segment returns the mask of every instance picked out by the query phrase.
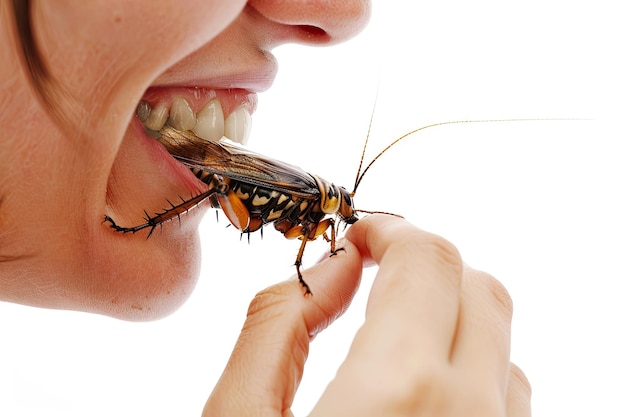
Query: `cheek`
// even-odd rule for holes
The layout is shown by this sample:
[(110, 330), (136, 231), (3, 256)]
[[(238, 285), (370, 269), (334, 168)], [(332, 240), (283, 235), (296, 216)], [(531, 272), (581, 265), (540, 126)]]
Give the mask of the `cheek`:
[[(88, 114), (80, 120), (80, 127), (88, 126), (90, 141), (81, 142), (83, 153), (68, 163), (60, 158), (77, 153), (69, 137), (56, 136), (46, 143), (41, 132), (55, 131), (49, 126), (26, 124), (42, 153), (41, 159), (55, 166), (48, 171), (37, 166), (32, 170), (33, 154), (24, 157), (22, 184), (24, 198), (15, 203), (15, 225), (28, 225), (28, 239), (19, 238), (19, 242), (27, 242), (28, 250), (36, 254), (20, 272), (29, 277), (39, 293), (48, 287), (53, 289), (24, 302), (51, 307), (94, 312), (131, 320), (155, 319), (170, 313), (184, 302), (194, 287), (199, 272), (200, 248), (197, 230), (200, 216), (192, 211), (181, 223), (173, 221), (156, 230), (149, 240), (144, 234), (122, 235), (101, 224), (105, 213), (106, 186), (114, 159), (137, 102), (147, 85), (166, 68), (209, 41), (235, 18), (245, 5), (244, 1), (203, 0), (186, 2), (184, 7), (177, 1), (89, 1), (67, 0), (62, 2), (33, 2), (34, 32), (52, 74)], [(159, 201), (137, 201), (137, 209), (123, 212), (139, 213), (152, 207), (162, 208), (161, 200), (169, 194), (160, 189), (149, 194)], [(61, 100), (59, 112), (70, 117), (73, 113)], [(60, 156), (54, 158), (44, 152), (45, 144)], [(3, 203), (7, 208), (16, 199)], [(23, 201), (33, 210), (24, 210)], [(137, 189), (130, 183), (129, 193)], [(62, 149), (63, 143), (71, 147)]]
[[(107, 93), (112, 87), (120, 93), (133, 86), (141, 91), (164, 70), (207, 43), (221, 32), (238, 16), (245, 5), (246, 1), (200, 0), (181, 2), (172, 0), (140, 1), (69, 0), (64, 2), (35, 2), (33, 6), (34, 26), (37, 43), (49, 61), (48, 66), (56, 79), (69, 84), (70, 95), (80, 99), (99, 95), (98, 101), (106, 100)], [(93, 108), (94, 103), (84, 102), (80, 104), (90, 104), (89, 108)], [(130, 81), (134, 85), (123, 85)]]

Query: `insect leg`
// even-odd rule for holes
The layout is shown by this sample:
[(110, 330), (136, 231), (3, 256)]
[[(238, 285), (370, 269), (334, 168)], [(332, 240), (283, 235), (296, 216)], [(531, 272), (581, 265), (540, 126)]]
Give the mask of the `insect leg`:
[[(335, 220), (331, 218), (328, 218), (318, 224), (314, 234), (311, 238), (311, 241), (321, 235), (325, 240), (325, 241), (330, 243), (330, 256), (334, 256), (337, 252), (346, 250), (343, 248), (336, 248), (336, 235)], [(330, 227), (331, 233), (330, 239), (326, 232)]]
[(309, 286), (304, 280), (301, 273), (300, 268), (302, 264), (302, 259), (304, 251), (305, 246), (308, 241), (308, 233), (301, 235), (302, 242), (300, 247), (295, 263), (297, 273), (300, 284), (305, 288), (305, 295), (312, 295), (312, 293)]
[(331, 257), (336, 255), (339, 251), (345, 251), (345, 247), (337, 248), (336, 247), (336, 234), (335, 221), (332, 219), (328, 219), (329, 221), (329, 226), (331, 229), (331, 233), (330, 244), (331, 246), (330, 251), (330, 255)]
[(151, 236), (155, 228), (160, 225), (175, 218), (180, 218), (180, 215), (186, 212), (199, 204), (204, 200), (216, 194), (222, 194), (226, 192), (228, 188), (227, 184), (220, 182), (208, 191), (184, 201), (180, 205), (175, 205), (170, 202), (171, 207), (153, 216), (148, 215), (145, 211), (145, 223), (136, 226), (128, 227), (120, 226), (109, 216), (105, 214), (104, 222), (108, 222), (115, 231), (123, 233), (135, 233), (143, 229), (150, 228), (147, 238)]

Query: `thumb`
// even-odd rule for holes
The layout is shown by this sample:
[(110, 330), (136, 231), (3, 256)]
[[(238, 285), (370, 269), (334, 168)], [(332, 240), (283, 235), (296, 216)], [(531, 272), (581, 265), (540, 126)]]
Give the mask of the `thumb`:
[(316, 334), (325, 328), (344, 312), (353, 298), (359, 283), (362, 269), (361, 257), (357, 248), (347, 240), (337, 246), (345, 248), (334, 256), (328, 257), (313, 267), (303, 272), (303, 277), (311, 287), (313, 294), (304, 296), (304, 290), (297, 280), (289, 280), (271, 287), (261, 292), (252, 300), (244, 326), (226, 367), (216, 387), (205, 405), (203, 416), (228, 415), (247, 416), (251, 415), (280, 416), (292, 415), (289, 410), (302, 375), (304, 364), (308, 355), (309, 343)]

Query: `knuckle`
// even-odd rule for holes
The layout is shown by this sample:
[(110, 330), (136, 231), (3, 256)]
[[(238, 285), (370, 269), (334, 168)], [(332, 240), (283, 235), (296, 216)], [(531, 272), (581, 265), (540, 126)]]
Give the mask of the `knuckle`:
[(448, 404), (449, 386), (449, 382), (442, 372), (436, 369), (432, 369), (429, 371), (423, 369), (421, 372), (410, 375), (406, 378), (386, 378), (392, 383), (385, 386), (386, 390), (382, 393), (387, 402), (401, 415), (441, 415), (445, 410)]
[(457, 248), (449, 241), (435, 234), (427, 234), (425, 241), (426, 248), (434, 255), (443, 261), (455, 265), (461, 264), (461, 257)]
[(251, 301), (248, 308), (247, 314), (248, 320), (252, 317), (261, 317), (266, 318), (273, 315), (275, 311), (279, 312), (287, 308), (285, 304), (289, 302), (290, 298), (290, 293), (292, 292), (286, 283), (280, 283), (267, 288), (257, 293)]
[(530, 398), (532, 393), (532, 388), (530, 383), (524, 372), (516, 364), (510, 363), (510, 386), (514, 386), (516, 390), (520, 391), (528, 398)]
[(419, 271), (425, 274), (442, 278), (438, 281), (440, 285), (447, 285), (448, 290), (456, 292), (460, 289), (463, 275), (463, 263), (458, 250), (451, 242), (437, 235), (415, 230), (417, 231), (406, 231), (389, 246), (388, 251), (390, 264), (398, 268), (406, 268), (410, 264), (414, 271)]
[(482, 296), (489, 305), (495, 307), (497, 312), (503, 315), (508, 319), (511, 319), (513, 312), (513, 301), (508, 291), (501, 282), (491, 275), (482, 271), (478, 271), (466, 266), (464, 272), (465, 278), (476, 290), (480, 292)]
[(437, 235), (416, 230), (406, 232), (401, 236), (394, 240), (392, 244), (395, 248), (408, 250), (423, 254), (427, 257), (443, 265), (450, 265), (461, 268), (462, 264), (461, 257), (457, 248), (449, 241)]
[(452, 270), (457, 276), (461, 277), (461, 273), (463, 269), (463, 264), (461, 256), (457, 248), (449, 241), (437, 235), (432, 234), (428, 234), (422, 243), (422, 250), (426, 256), (434, 262), (435, 262), (438, 268), (448, 270)]
[(500, 395), (476, 385), (474, 381), (463, 380), (452, 374), (445, 367), (434, 367), (430, 370), (422, 369), (410, 379), (403, 382), (397, 378), (387, 378), (394, 383), (386, 385), (386, 389), (383, 393), (383, 397), (387, 399), (387, 410), (391, 409), (395, 410), (394, 415), (418, 416), (460, 415), (482, 417), (502, 417), (506, 415), (505, 403)]
[(500, 311), (508, 318), (512, 317), (513, 311), (513, 302), (509, 293), (502, 283), (492, 276), (485, 273), (484, 276), (483, 283), (490, 297), (495, 303)]

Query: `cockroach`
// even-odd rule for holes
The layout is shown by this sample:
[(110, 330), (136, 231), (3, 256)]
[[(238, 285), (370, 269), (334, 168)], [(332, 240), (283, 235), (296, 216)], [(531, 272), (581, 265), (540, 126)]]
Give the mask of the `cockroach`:
[[(109, 215), (104, 218), (118, 232), (133, 233), (149, 228), (148, 238), (156, 227), (175, 218), (208, 199), (214, 208), (221, 208), (231, 224), (242, 233), (253, 233), (271, 222), (287, 239), (299, 238), (301, 242), (295, 263), (298, 278), (305, 291), (305, 295), (312, 293), (300, 270), (306, 243), (321, 236), (330, 243), (331, 255), (342, 249), (335, 246), (335, 218), (349, 226), (359, 220), (358, 213), (385, 213), (354, 209), (353, 198), (365, 174), (376, 160), (400, 141), (424, 129), (450, 124), (516, 121), (532, 119), (514, 119), (510, 120), (484, 120), (452, 121), (430, 124), (411, 131), (396, 139), (374, 157), (363, 170), (363, 161), (372, 123), (371, 119), (362, 153), (361, 160), (352, 192), (297, 167), (250, 151), (229, 141), (208, 141), (200, 138), (190, 131), (179, 131), (166, 124), (160, 131), (158, 139), (173, 157), (191, 169), (196, 176), (208, 186), (208, 190), (178, 204), (170, 203), (170, 208), (151, 216), (146, 213), (145, 223), (131, 227), (119, 226)], [(326, 234), (330, 228), (330, 237)]]

